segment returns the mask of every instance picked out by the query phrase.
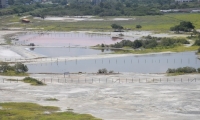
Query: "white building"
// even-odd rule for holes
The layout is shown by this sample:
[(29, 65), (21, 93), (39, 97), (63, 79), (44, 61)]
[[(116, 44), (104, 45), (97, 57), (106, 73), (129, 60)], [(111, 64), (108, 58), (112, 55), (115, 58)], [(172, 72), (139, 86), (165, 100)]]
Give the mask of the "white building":
[(175, 2), (192, 2), (192, 0), (175, 0)]
[(0, 8), (6, 8), (8, 5), (8, 0), (0, 0)]

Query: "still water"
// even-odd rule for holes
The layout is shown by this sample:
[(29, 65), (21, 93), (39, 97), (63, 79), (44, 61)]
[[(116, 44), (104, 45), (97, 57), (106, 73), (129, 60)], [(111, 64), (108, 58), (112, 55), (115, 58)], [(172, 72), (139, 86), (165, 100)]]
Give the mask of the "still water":
[[(42, 46), (80, 46), (93, 46), (99, 44), (112, 44), (120, 41), (122, 38), (118, 38), (111, 36), (113, 35), (100, 34), (96, 34), (77, 32), (68, 32), (66, 33), (27, 33), (19, 35), (18, 38), (19, 40), (14, 42), (14, 44), (23, 45), (27, 45), (31, 43), (34, 43), (35, 45)], [(134, 38), (128, 37), (124, 37), (123, 39), (127, 39), (131, 40), (136, 38)]]
[(166, 72), (168, 68), (175, 68), (188, 66), (190, 67), (199, 68), (200, 66), (200, 61), (195, 54), (195, 52), (184, 52), (180, 53), (161, 54), (153, 55), (148, 55), (138, 56), (136, 55), (124, 57), (106, 58), (102, 59), (82, 60), (78, 60), (59, 62), (46, 63), (38, 64), (28, 65), (29, 71), (31, 73), (58, 73), (71, 72), (69, 73), (80, 72), (95, 73), (100, 69), (105, 68), (110, 71), (111, 69), (115, 72), (124, 72), (145, 73), (164, 73)]
[(101, 54), (110, 53), (112, 52), (108, 49), (97, 50), (97, 49), (82, 48), (78, 47), (80, 48), (71, 48), (61, 47), (63, 48), (59, 47), (50, 47), (52, 48), (47, 47), (45, 48), (29, 48), (30, 51), (33, 52), (49, 57), (58, 57), (67, 56), (74, 57), (78, 56), (91, 55), (96, 55)]

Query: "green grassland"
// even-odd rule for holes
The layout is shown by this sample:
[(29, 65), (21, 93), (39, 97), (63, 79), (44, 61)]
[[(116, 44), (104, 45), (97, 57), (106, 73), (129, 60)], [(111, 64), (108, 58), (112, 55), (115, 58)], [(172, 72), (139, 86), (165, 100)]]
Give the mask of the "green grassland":
[(114, 54), (129, 54), (127, 53), (140, 54), (152, 53), (167, 52), (180, 52), (191, 51), (195, 51), (200, 47), (198, 46), (193, 46), (189, 47), (181, 46), (178, 46), (174, 47), (161, 47), (163, 48), (159, 47), (151, 49), (136, 50), (126, 49), (128, 50), (123, 49), (125, 50), (115, 50)]
[(37, 104), (31, 103), (0, 103), (0, 120), (101, 120), (93, 117), (93, 116), (86, 114), (78, 114), (71, 111), (63, 112), (56, 112), (60, 110), (58, 107), (46, 106), (41, 106)]
[[(128, 28), (134, 30), (136, 30), (135, 26), (139, 24), (143, 27), (140, 30), (167, 31), (169, 31), (170, 27), (177, 25), (182, 21), (190, 21), (195, 25), (196, 29), (200, 29), (200, 20), (199, 22), (200, 14), (198, 13), (173, 13), (175, 14), (170, 14), (151, 16), (131, 16), (128, 18), (134, 18), (133, 20), (121, 21), (85, 21), (75, 22), (55, 21), (50, 21), (35, 19), (31, 16), (27, 17), (31, 20), (31, 23), (25, 24), (26, 23), (21, 23), (20, 21), (20, 17), (15, 15), (10, 16), (6, 16), (0, 17), (1, 23), (0, 22), (0, 27), (5, 28), (13, 27), (30, 28), (36, 28), (40, 29), (53, 31), (57, 31), (86, 30), (111, 31), (111, 24), (115, 23), (124, 26), (124, 28)], [(113, 17), (103, 17), (103, 19), (118, 18), (125, 17), (123, 16), (115, 17), (117, 16)], [(20, 23), (12, 23), (14, 22), (18, 22)], [(96, 17), (99, 18), (101, 17)]]
[(0, 73), (0, 75), (7, 76), (29, 76), (29, 74), (27, 73), (20, 73), (13, 71), (8, 71), (4, 73)]

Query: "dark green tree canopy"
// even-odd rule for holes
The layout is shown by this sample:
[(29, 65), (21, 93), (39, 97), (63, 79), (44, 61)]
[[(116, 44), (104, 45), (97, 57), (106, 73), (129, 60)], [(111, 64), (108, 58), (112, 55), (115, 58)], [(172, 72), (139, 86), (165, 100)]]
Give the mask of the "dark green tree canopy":
[(140, 25), (136, 25), (137, 30), (138, 29), (142, 28), (142, 26)]
[(170, 28), (171, 32), (172, 31), (180, 32), (179, 31), (189, 32), (195, 28), (195, 27), (191, 22), (187, 21), (183, 21), (181, 22), (180, 23), (180, 24)]
[(112, 24), (111, 27), (116, 31), (122, 31), (123, 27), (123, 26), (115, 24)]

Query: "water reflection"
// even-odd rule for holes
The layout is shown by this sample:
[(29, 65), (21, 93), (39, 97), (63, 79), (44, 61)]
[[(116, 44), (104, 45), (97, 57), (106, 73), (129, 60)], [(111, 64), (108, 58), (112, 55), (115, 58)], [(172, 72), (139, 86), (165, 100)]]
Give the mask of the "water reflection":
[[(69, 32), (67, 33), (42, 33), (44, 34), (36, 33), (31, 33), (23, 34), (18, 36), (19, 40), (20, 41), (15, 41), (15, 44), (23, 45), (27, 45), (31, 43), (34, 43), (35, 45), (44, 46), (73, 46), (77, 45), (84, 46), (93, 46), (99, 44), (112, 44), (117, 42), (121, 40), (123, 39), (121, 38), (114, 37), (116, 38), (111, 37), (111, 35), (101, 34), (94, 34), (74, 32)], [(134, 39), (130, 37), (129, 40)], [(126, 39), (126, 37), (123, 38)]]
[(80, 48), (71, 48), (61, 47), (63, 48), (57, 47), (53, 47), (51, 48), (48, 47), (44, 48), (31, 48), (29, 49), (33, 52), (34, 49), (34, 52), (40, 54), (50, 57), (54, 57), (69, 56), (74, 56), (72, 57), (77, 56), (91, 55), (95, 55), (108, 53), (111, 53), (111, 50), (107, 49), (103, 50), (105, 49), (96, 49), (82, 48), (78, 47)]
[(32, 65), (28, 65), (29, 71), (29, 72), (34, 73), (63, 73), (67, 71), (70, 72), (85, 72), (94, 73), (98, 71), (98, 69), (106, 68), (106, 69), (115, 71), (116, 72), (124, 72), (145, 73), (164, 73), (166, 72), (168, 68), (175, 68), (188, 66), (196, 68), (200, 68), (200, 60), (198, 60), (194, 52), (183, 52), (185, 53), (164, 54), (157, 55), (131, 56), (123, 57), (109, 58), (101, 59), (83, 60), (79, 60), (67, 61), (41, 64)]

